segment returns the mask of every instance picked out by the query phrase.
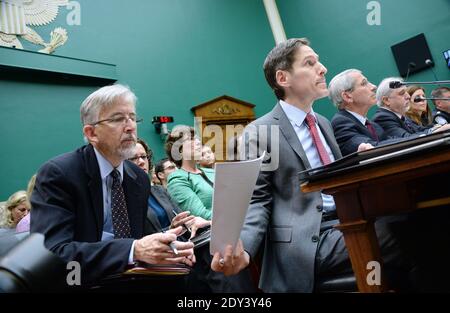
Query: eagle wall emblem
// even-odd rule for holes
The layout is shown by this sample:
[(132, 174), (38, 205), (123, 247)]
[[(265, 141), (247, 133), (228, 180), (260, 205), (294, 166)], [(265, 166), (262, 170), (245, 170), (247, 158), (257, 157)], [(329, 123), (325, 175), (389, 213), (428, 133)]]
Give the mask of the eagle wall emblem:
[(46, 25), (52, 22), (58, 14), (59, 6), (66, 6), (69, 0), (0, 0), (0, 46), (12, 47), (20, 49), (24, 49), (18, 38), (26, 40), (34, 44), (40, 45), (46, 47), (38, 51), (45, 53), (52, 53), (58, 47), (62, 45), (66, 42), (68, 37), (65, 29), (59, 27), (54, 29), (50, 35), (50, 42), (46, 43), (42, 38), (31, 26), (39, 26)]

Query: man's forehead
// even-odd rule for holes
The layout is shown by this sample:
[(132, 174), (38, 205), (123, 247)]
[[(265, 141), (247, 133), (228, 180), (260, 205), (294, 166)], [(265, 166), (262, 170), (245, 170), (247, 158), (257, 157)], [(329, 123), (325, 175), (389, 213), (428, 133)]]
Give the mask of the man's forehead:
[(315, 52), (311, 47), (304, 45), (298, 49), (297, 54), (303, 59), (311, 56), (314, 57), (319, 58), (319, 55), (315, 53)]

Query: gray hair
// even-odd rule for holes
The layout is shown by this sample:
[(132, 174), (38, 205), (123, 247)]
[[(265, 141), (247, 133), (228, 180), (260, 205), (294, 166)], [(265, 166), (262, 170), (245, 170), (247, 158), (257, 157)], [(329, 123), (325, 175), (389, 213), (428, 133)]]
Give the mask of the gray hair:
[(336, 75), (330, 82), (328, 87), (329, 91), (329, 97), (334, 104), (338, 109), (342, 109), (343, 100), (342, 96), (342, 92), (352, 90), (354, 87), (356, 80), (350, 73), (363, 73), (359, 70), (355, 69), (348, 69)]
[(128, 86), (117, 84), (108, 86), (102, 87), (91, 94), (85, 99), (81, 105), (80, 109), (81, 121), (83, 125), (86, 125), (94, 123), (98, 120), (101, 108), (107, 107), (115, 103), (119, 99), (123, 99), (134, 104), (136, 103), (137, 99), (135, 95)]
[(378, 86), (376, 94), (377, 105), (382, 108), (384, 105), (382, 101), (382, 97), (387, 97), (391, 94), (394, 89), (390, 88), (390, 86), (389, 86), (391, 82), (398, 81), (403, 82), (403, 79), (398, 77), (390, 77), (383, 79)]

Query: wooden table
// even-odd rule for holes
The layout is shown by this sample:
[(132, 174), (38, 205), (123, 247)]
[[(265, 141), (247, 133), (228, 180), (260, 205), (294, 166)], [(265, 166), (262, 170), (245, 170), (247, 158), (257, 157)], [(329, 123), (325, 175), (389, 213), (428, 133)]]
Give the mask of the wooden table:
[(366, 269), (368, 262), (377, 260), (381, 266), (380, 250), (373, 224), (375, 217), (449, 204), (450, 200), (450, 145), (445, 145), (438, 150), (424, 151), (419, 154), (385, 160), (373, 164), (355, 166), (351, 171), (345, 171), (340, 174), (335, 173), (319, 179), (309, 181), (301, 185), (301, 191), (306, 192), (321, 191), (327, 194), (333, 195), (336, 204), (337, 212), (340, 223), (337, 227), (343, 232), (345, 242), (356, 278), (359, 291), (364, 292), (384, 292), (388, 290), (387, 281), (382, 278), (380, 285), (368, 285), (367, 276), (371, 269)]

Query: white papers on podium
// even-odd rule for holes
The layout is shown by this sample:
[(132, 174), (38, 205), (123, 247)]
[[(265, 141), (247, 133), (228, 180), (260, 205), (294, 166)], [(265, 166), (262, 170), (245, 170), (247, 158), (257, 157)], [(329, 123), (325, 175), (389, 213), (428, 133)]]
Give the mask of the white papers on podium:
[(215, 168), (215, 177), (213, 199), (213, 214), (211, 232), (210, 253), (213, 254), (218, 251), (223, 255), (225, 250), (226, 245), (231, 244), (234, 248), (237, 244), (250, 201), (254, 190), (257, 179), (265, 153), (257, 159), (245, 161), (224, 163), (216, 163)]

